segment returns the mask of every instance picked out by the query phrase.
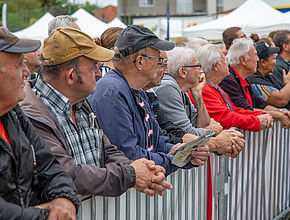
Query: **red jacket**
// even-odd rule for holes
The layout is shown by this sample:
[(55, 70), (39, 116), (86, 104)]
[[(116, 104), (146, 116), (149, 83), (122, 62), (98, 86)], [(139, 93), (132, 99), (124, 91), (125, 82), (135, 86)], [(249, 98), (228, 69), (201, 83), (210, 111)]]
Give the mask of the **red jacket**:
[[(246, 110), (240, 107), (235, 107), (231, 101), (228, 95), (225, 93), (227, 95), (228, 99), (232, 106), (233, 111), (228, 108), (222, 96), (218, 90), (212, 86), (206, 83), (202, 91), (203, 99), (209, 114), (211, 118), (212, 118), (218, 122), (222, 125), (224, 129), (228, 129), (231, 127), (237, 127), (241, 129), (252, 131), (260, 131), (260, 122), (258, 117), (255, 116), (259, 115), (266, 113), (263, 111), (258, 111)], [(189, 92), (190, 99), (193, 103), (193, 98)]]

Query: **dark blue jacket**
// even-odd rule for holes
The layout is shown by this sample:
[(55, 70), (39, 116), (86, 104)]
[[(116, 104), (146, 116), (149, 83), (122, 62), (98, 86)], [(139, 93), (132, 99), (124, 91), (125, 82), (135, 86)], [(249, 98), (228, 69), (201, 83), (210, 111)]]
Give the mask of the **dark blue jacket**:
[[(171, 164), (172, 158), (167, 154), (173, 145), (168, 142), (168, 138), (161, 135), (161, 130), (151, 110), (148, 98), (143, 90), (138, 91), (131, 89), (127, 81), (123, 75), (119, 70), (116, 69), (109, 72), (97, 82), (96, 88), (96, 92), (88, 97), (88, 99), (100, 125), (104, 132), (109, 138), (112, 144), (116, 145), (118, 149), (124, 152), (129, 159), (134, 160), (141, 158), (146, 158), (155, 161), (156, 164), (163, 166), (166, 170), (166, 176), (178, 169), (177, 167)], [(146, 148), (147, 138), (147, 134), (144, 128), (143, 118), (144, 116), (144, 110), (137, 105), (133, 95), (133, 93), (139, 95), (144, 102), (146, 110), (150, 113), (150, 120), (152, 120), (153, 128), (153, 149), (150, 153)], [(190, 163), (183, 168), (189, 168), (193, 167)]]

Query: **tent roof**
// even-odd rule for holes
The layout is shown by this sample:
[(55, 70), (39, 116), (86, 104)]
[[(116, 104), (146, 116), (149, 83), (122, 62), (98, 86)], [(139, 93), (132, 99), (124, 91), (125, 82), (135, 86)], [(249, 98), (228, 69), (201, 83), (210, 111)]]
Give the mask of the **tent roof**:
[(77, 23), (81, 30), (89, 35), (94, 38), (95, 37), (99, 37), (108, 27), (108, 25), (95, 17), (82, 8), (81, 8), (71, 15), (72, 17), (76, 17), (77, 19), (76, 23)]
[(22, 30), (12, 33), (15, 34), (17, 37), (22, 38), (27, 38), (32, 39), (39, 40), (43, 41), (48, 35), (48, 23), (55, 17), (48, 12), (45, 14), (38, 20), (34, 23), (28, 27)]
[(112, 21), (107, 24), (109, 27), (115, 27), (126, 28), (127, 27), (126, 24), (123, 23), (119, 18), (115, 17)]
[(222, 32), (226, 29), (233, 26), (238, 26), (242, 28), (247, 26), (255, 21), (260, 21), (267, 22), (269, 17), (280, 16), (282, 13), (276, 10), (261, 0), (248, 0), (236, 9), (227, 15), (219, 19), (202, 24), (187, 28), (184, 29), (184, 36), (191, 37), (203, 37), (207, 39), (214, 40), (222, 39)]
[(286, 29), (290, 29), (290, 13), (282, 13), (281, 15), (277, 16), (272, 16), (267, 19), (267, 20), (255, 22), (249, 25), (244, 29), (242, 30), (247, 34), (253, 33), (257, 33), (260, 35), (265, 35), (271, 32), (272, 31)]

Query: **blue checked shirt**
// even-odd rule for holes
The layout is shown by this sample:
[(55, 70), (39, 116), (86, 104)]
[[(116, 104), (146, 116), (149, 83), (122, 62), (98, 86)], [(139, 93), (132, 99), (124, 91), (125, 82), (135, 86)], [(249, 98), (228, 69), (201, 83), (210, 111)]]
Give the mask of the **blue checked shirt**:
[[(40, 78), (38, 78), (33, 90), (37, 97), (48, 107), (55, 117), (56, 124), (63, 136), (69, 149), (69, 155), (75, 158), (76, 164), (88, 164), (93, 165), (100, 166), (99, 160), (101, 151), (103, 131), (95, 128), (94, 123), (94, 114), (90, 112), (84, 104), (83, 106), (83, 102), (77, 103), (73, 107), (67, 98), (51, 86), (45, 82)], [(74, 110), (76, 125), (73, 121), (70, 116), (72, 109)]]

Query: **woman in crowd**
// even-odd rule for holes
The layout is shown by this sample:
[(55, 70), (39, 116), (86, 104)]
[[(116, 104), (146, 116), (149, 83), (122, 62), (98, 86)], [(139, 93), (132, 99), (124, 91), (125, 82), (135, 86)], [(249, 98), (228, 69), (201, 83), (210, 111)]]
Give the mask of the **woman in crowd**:
[[(119, 27), (110, 27), (104, 31), (100, 37), (95, 39), (96, 44), (105, 48), (113, 50), (118, 36), (123, 29)], [(114, 69), (114, 66), (112, 61), (107, 61), (109, 62), (104, 62), (104, 64), (99, 67), (102, 73), (102, 76), (107, 73), (110, 69)]]
[[(257, 63), (257, 72), (254, 74), (247, 77), (247, 79), (251, 85), (252, 89), (260, 96), (264, 97), (265, 100), (271, 105), (278, 107), (283, 107), (290, 108), (288, 103), (290, 99), (290, 73), (286, 77), (286, 73), (284, 73), (285, 77), (284, 76), (285, 86), (279, 91), (274, 85), (274, 80), (271, 74), (275, 66), (277, 53), (279, 52), (279, 48), (274, 46), (272, 41), (265, 42), (269, 39), (264, 39), (264, 41), (260, 41), (255, 45), (259, 59)], [(272, 44), (272, 47), (268, 46)]]

